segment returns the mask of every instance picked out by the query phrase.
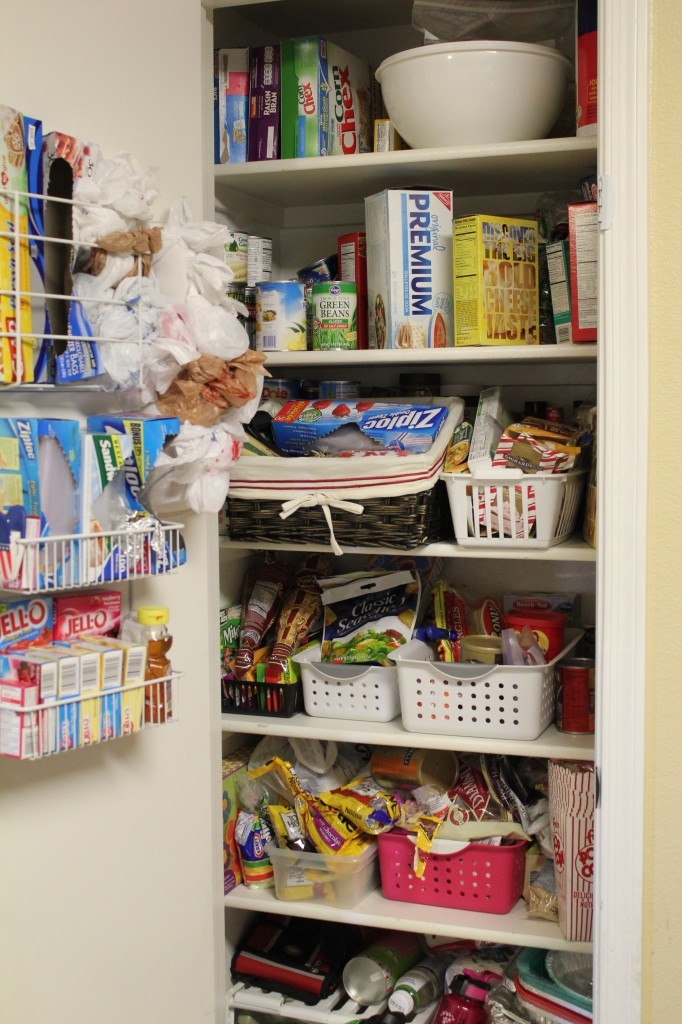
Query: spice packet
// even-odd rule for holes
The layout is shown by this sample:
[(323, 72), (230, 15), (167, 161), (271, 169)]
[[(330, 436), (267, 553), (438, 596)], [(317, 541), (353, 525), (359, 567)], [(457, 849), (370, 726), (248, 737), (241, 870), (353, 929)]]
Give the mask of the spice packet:
[(321, 655), (322, 661), (344, 664), (364, 663), (392, 666), (388, 654), (411, 639), (416, 620), (420, 594), (420, 582), (418, 572), (406, 571), (376, 575), (360, 575), (337, 586), (334, 578), (321, 582), (324, 611), (324, 623)]

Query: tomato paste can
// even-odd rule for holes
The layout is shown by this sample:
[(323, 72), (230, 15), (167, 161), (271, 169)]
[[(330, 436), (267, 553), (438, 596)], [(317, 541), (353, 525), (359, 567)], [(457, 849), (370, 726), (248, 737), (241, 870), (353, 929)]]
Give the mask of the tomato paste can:
[(249, 235), (247, 246), (247, 285), (254, 287), (260, 282), (270, 280), (272, 275), (272, 239)]
[(297, 351), (306, 349), (306, 325), (304, 287), (302, 283), (295, 281), (262, 281), (256, 285), (256, 320), (255, 349), (266, 351)]
[(595, 732), (595, 660), (588, 658), (571, 658), (558, 663), (556, 710), (556, 727), (561, 732), (577, 734), (590, 734)]
[(357, 288), (355, 283), (334, 281), (316, 283), (312, 288), (312, 346), (314, 350), (357, 349), (358, 344), (357, 323)]

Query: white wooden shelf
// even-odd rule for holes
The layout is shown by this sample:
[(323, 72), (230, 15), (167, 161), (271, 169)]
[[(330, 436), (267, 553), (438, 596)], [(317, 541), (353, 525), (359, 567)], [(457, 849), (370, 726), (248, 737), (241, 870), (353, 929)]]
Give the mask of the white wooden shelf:
[(365, 197), (389, 187), (404, 187), (413, 184), (451, 189), (456, 196), (482, 196), (495, 194), (543, 192), (565, 188), (578, 189), (581, 178), (596, 171), (596, 138), (587, 136), (480, 145), (359, 154), (348, 156), (313, 157), (215, 166), (214, 175), (217, 194), (226, 186), (231, 192), (283, 208), (362, 203)]
[(245, 734), (259, 736), (276, 736), (338, 740), (354, 743), (435, 749), (454, 749), (460, 752), (482, 752), (543, 758), (554, 757), (565, 759), (590, 760), (594, 759), (594, 737), (590, 735), (575, 735), (559, 732), (554, 725), (549, 726), (539, 738), (533, 741), (468, 737), (410, 732), (404, 728), (399, 717), (387, 723), (368, 723), (357, 720), (331, 719), (310, 716), (304, 713), (299, 713), (289, 718), (279, 718), (270, 716), (221, 714), (221, 727), (224, 734)]
[(585, 363), (596, 363), (598, 345), (589, 343), (557, 345), (469, 347), (438, 349), (333, 351), (268, 352), (267, 357), (267, 369), (282, 367), (292, 370), (318, 368), (325, 369), (332, 366), (342, 366), (347, 373), (367, 367), (385, 367), (391, 370), (415, 367), (433, 369), (463, 365), (528, 364), (528, 368), (546, 365)]
[[(586, 952), (591, 951), (591, 943), (564, 940), (557, 924), (541, 919), (528, 917), (527, 906), (522, 899), (507, 915), (497, 915), (388, 900), (377, 889), (367, 895), (355, 908), (342, 910), (343, 920), (349, 923), (387, 929), (536, 947)], [(256, 890), (240, 885), (224, 897), (226, 908), (287, 915), (319, 920), (328, 920), (337, 917), (339, 912), (331, 905), (308, 901), (282, 901), (275, 898), (272, 890)]]

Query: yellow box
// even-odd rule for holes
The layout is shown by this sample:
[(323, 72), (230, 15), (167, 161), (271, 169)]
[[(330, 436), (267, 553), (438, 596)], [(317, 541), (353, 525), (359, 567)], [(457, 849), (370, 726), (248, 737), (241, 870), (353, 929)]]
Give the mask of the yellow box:
[(539, 306), (537, 228), (535, 221), (483, 215), (455, 219), (453, 236), (455, 346), (531, 345), (539, 343)]
[[(0, 188), (7, 190), (0, 192), (0, 230), (9, 236), (0, 238), (0, 382), (33, 381), (33, 342), (29, 336), (32, 328), (30, 299), (22, 294), (17, 302), (16, 291), (27, 293), (30, 289), (30, 254), (28, 238), (28, 201), (25, 194), (28, 190), (23, 119), (21, 113), (12, 108), (0, 105)], [(17, 351), (15, 337), (17, 328), (22, 336), (21, 357), (23, 368), (21, 374), (17, 373)]]

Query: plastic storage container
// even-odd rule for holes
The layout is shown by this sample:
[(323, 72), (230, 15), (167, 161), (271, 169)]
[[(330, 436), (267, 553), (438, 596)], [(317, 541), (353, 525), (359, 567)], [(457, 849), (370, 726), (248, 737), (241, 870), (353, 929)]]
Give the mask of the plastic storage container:
[(433, 661), (435, 654), (429, 646), (417, 640), (410, 641), (390, 655), (397, 664), (403, 726), (410, 732), (487, 738), (536, 739), (553, 722), (558, 661), (576, 646), (583, 633), (580, 629), (567, 629), (565, 649), (552, 661), (541, 666), (487, 665)]
[(524, 474), (519, 470), (501, 469), (478, 475), (442, 473), (441, 477), (446, 484), (456, 541), (463, 546), (545, 549), (567, 540), (574, 533), (587, 474), (586, 469), (564, 474)]
[(377, 845), (372, 841), (361, 854), (354, 856), (293, 851), (268, 844), (266, 849), (274, 870), (276, 898), (286, 901), (301, 900), (342, 908), (352, 908), (378, 885)]
[(399, 901), (496, 914), (507, 914), (522, 895), (524, 876), (526, 843), (521, 841), (508, 846), (493, 846), (473, 843), (467, 844), (435, 839), (429, 854), (424, 875), (418, 879), (412, 869), (414, 854), (414, 840), (411, 836), (392, 831), (381, 835), (377, 838), (382, 892), (386, 898)]
[(293, 657), (300, 665), (304, 707), (307, 714), (316, 717), (382, 722), (390, 721), (400, 715), (400, 701), (397, 669), (391, 666), (370, 666), (359, 664), (340, 665), (320, 661), (319, 645)]

